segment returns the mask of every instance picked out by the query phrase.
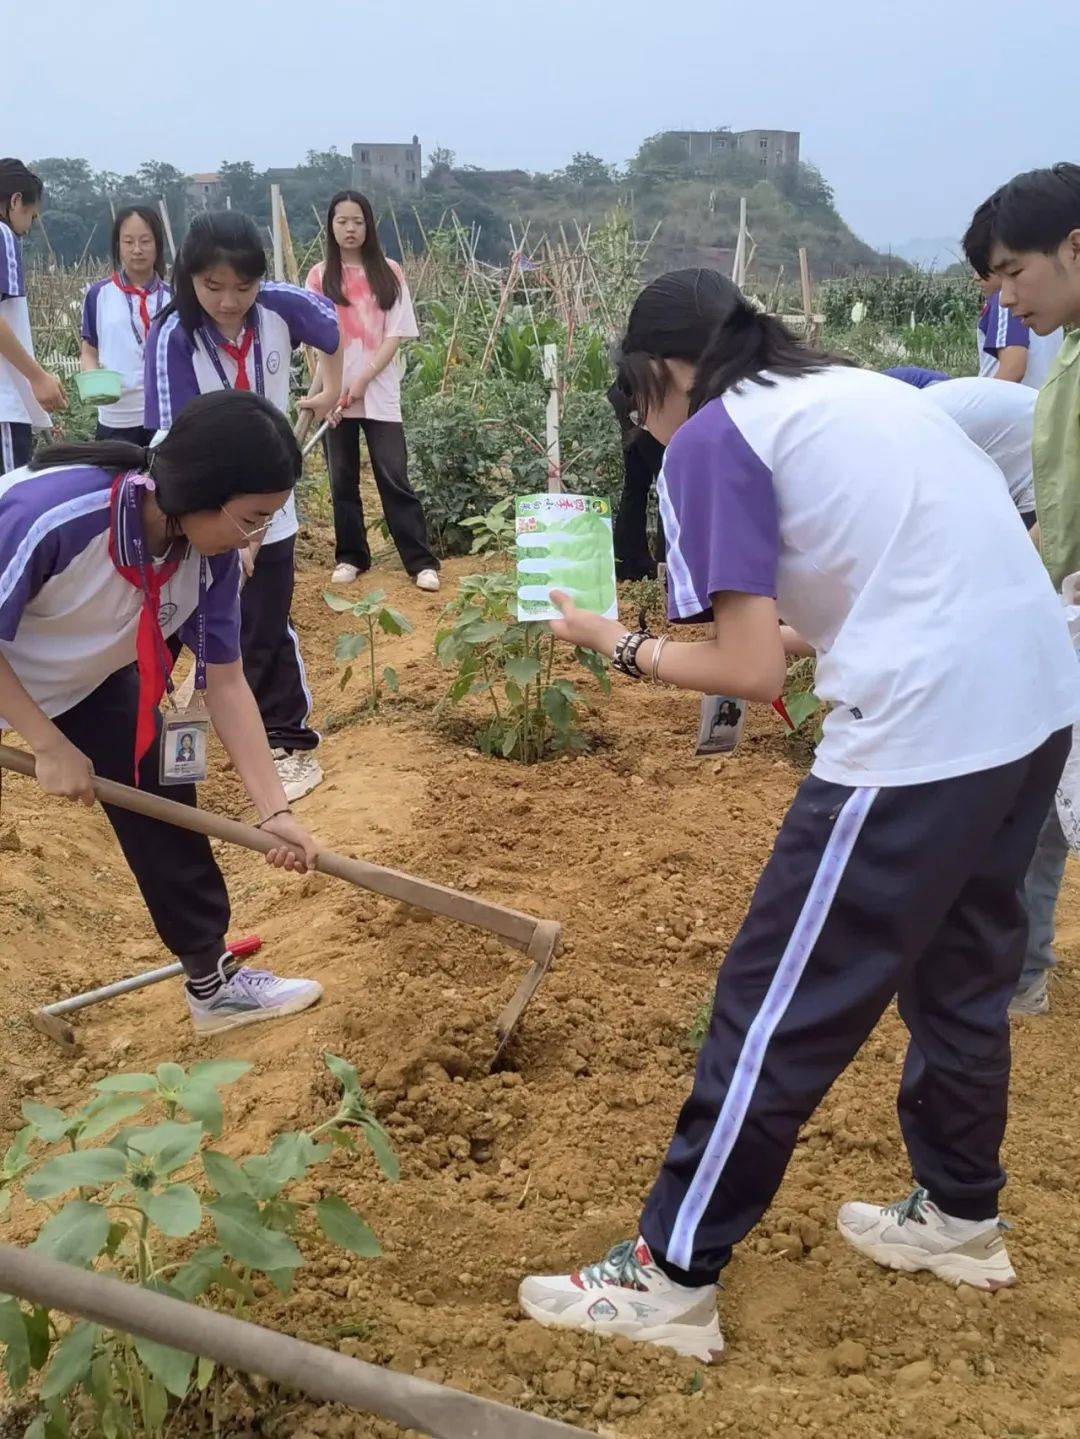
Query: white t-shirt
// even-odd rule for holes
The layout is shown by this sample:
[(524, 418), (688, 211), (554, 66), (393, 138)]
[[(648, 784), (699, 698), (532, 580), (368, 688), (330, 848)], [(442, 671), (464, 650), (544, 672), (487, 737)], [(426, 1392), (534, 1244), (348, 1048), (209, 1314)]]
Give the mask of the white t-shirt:
[(678, 431), (667, 450), (659, 487), (668, 551), (669, 605), (673, 618), (691, 622), (711, 618), (711, 595), (728, 591), (775, 596), (781, 613), (817, 650), (816, 693), (829, 709), (813, 769), (817, 778), (845, 786), (900, 786), (946, 779), (1013, 762), (1080, 717), (1080, 675), (1060, 603), (992, 463), (937, 406), (886, 376), (838, 366), (802, 377), (775, 376), (771, 386), (746, 383), (705, 406)]
[(973, 442), (993, 460), (1005, 478), (1013, 502), (1021, 515), (1035, 512), (1035, 501), (1032, 468), (1032, 432), (1038, 391), (1026, 385), (1005, 383), (979, 377), (963, 377), (928, 385), (918, 393), (950, 415)]
[[(118, 285), (114, 276), (90, 285), (84, 299), (81, 333), (83, 339), (96, 348), (101, 366), (121, 373), (123, 385), (120, 401), (98, 408), (99, 422), (105, 427), (115, 429), (142, 428), (144, 421), (144, 349), (146, 337), (139, 297), (123, 291)], [(146, 312), (151, 322), (169, 301), (172, 292), (155, 275), (146, 295)]]
[[(290, 385), (290, 361), (293, 350), (305, 343), (331, 355), (339, 348), (339, 326), (331, 303), (299, 287), (283, 283), (263, 282), (249, 316), (253, 337), (245, 362), (250, 389), (261, 393), (283, 413), (288, 413)], [(146, 348), (145, 385), (145, 426), (157, 432), (167, 431), (186, 404), (197, 395), (235, 386), (239, 363), (220, 347), (225, 343), (208, 318), (192, 337), (183, 328), (176, 313), (154, 322)], [(292, 537), (299, 528), (293, 495), (274, 517), (262, 543), (269, 544)]]
[[(23, 348), (33, 357), (34, 353), (20, 237), (4, 222), (0, 221), (0, 318), (6, 322)], [(51, 423), (48, 415), (35, 400), (29, 381), (6, 360), (0, 357), (0, 422), (29, 424), (36, 428), (48, 428)]]

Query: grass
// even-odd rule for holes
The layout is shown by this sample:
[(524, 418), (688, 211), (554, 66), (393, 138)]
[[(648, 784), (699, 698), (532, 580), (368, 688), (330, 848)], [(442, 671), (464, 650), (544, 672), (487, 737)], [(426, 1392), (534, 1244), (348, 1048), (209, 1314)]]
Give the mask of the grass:
[(944, 371), (955, 377), (977, 374), (978, 354), (974, 323), (956, 322), (942, 325), (920, 324), (913, 327), (891, 327), (878, 322), (867, 322), (844, 329), (825, 329), (821, 343), (826, 350), (851, 358), (864, 367), (879, 370), (902, 366), (913, 366)]

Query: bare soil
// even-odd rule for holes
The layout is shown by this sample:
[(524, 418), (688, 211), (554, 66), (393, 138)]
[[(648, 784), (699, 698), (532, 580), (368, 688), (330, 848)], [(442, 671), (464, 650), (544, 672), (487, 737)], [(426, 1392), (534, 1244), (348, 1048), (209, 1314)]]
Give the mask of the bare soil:
[[(655, 1439), (816, 1435), (1060, 1439), (1080, 1433), (1079, 1215), (1080, 887), (1071, 865), (1060, 913), (1060, 963), (1050, 1017), (1017, 1021), (1005, 1212), (1020, 1286), (992, 1297), (874, 1268), (847, 1249), (835, 1231), (835, 1208), (846, 1198), (900, 1198), (910, 1182), (893, 1110), (905, 1034), (890, 1012), (806, 1129), (774, 1208), (728, 1268), (720, 1306), (729, 1353), (710, 1371), (663, 1352), (546, 1331), (520, 1319), (514, 1297), (520, 1275), (587, 1262), (631, 1234), (694, 1068), (688, 1036), (807, 761), (767, 710), (756, 713), (736, 757), (702, 764), (691, 759), (698, 706), (692, 697), (623, 684), (592, 718), (595, 752), (527, 769), (470, 753), (431, 714), (446, 678), (431, 653), (436, 616), (469, 562), (448, 565), (441, 597), (421, 596), (386, 556), (371, 577), (415, 623), (413, 636), (386, 641), (379, 662), (395, 665), (402, 683), (376, 720), (362, 717), (362, 672), (340, 693), (331, 647), (344, 622), (322, 604), (328, 554), (320, 541), (300, 578), (295, 616), (315, 696), (328, 781), (298, 808), (327, 846), (439, 880), (564, 923), (566, 945), (526, 1016), (504, 1073), (488, 1074), (494, 1017), (520, 978), (524, 959), (495, 940), (324, 879), (274, 874), (247, 852), (222, 850), (235, 908), (233, 934), (261, 934), (268, 968), (322, 979), (325, 1002), (295, 1020), (197, 1044), (176, 982), (93, 1009), (79, 1023), (81, 1051), (67, 1056), (30, 1029), (29, 1008), (165, 961), (103, 816), (44, 798), (29, 781), (4, 775), (0, 831), (1, 1125), (15, 1130), (22, 1098), (74, 1104), (104, 1072), (223, 1054), (251, 1059), (256, 1069), (229, 1092), (226, 1147), (239, 1156), (262, 1149), (277, 1132), (324, 1118), (332, 1101), (319, 1056), (325, 1048), (355, 1061), (392, 1135), (404, 1169), (399, 1185), (385, 1183), (369, 1160), (337, 1155), (319, 1182), (367, 1215), (386, 1251), (378, 1262), (317, 1254), (288, 1300), (266, 1296), (256, 1317), (301, 1337), (579, 1424), (583, 1430)], [(269, 1395), (259, 1417), (235, 1388), (229, 1433), (397, 1437), (393, 1424)], [(221, 770), (205, 788), (203, 803), (242, 818), (248, 814), (233, 775)]]

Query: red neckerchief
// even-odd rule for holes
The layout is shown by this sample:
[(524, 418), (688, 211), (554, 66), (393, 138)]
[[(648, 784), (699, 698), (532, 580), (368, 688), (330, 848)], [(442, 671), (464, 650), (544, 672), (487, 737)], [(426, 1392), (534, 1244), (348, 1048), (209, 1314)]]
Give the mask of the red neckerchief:
[(222, 341), (218, 345), (237, 365), (237, 375), (233, 388), (239, 391), (250, 391), (251, 387), (246, 367), (247, 357), (251, 349), (254, 337), (254, 325), (246, 325), (240, 346)]
[(130, 475), (118, 475), (110, 490), (109, 554), (117, 574), (142, 592), (142, 604), (137, 631), (136, 656), (139, 684), (134, 760), (134, 784), (138, 787), (141, 761), (154, 743), (157, 728), (155, 712), (167, 685), (173, 662), (162, 632), (159, 616), (161, 590), (179, 568), (179, 561), (168, 562), (156, 569), (146, 562), (140, 515), (137, 511), (140, 488), (129, 483)]
[(148, 334), (151, 323), (151, 318), (148, 305), (148, 299), (157, 287), (156, 282), (146, 289), (124, 282), (119, 273), (115, 272), (112, 275), (112, 283), (125, 294), (137, 296), (139, 301), (139, 314), (144, 330), (144, 335)]

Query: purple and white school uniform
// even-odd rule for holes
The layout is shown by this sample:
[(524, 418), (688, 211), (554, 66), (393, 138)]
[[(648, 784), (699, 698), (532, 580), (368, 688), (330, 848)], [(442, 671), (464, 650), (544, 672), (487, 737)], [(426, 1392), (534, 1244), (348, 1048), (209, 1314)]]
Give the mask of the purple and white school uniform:
[[(97, 775), (130, 785), (140, 693), (135, 663), (142, 592), (117, 571), (110, 554), (110, 538), (120, 564), (139, 552), (134, 527), (146, 553), (138, 505), (110, 504), (114, 475), (93, 466), (72, 466), (35, 472), (23, 468), (0, 477), (0, 651), (37, 705), (90, 760)], [(205, 837), (109, 806), (105, 810), (164, 944), (183, 962), (190, 978), (213, 973), (224, 949), (229, 912), (227, 890)], [(205, 659), (210, 664), (234, 663), (240, 652), (239, 560), (236, 551), (206, 560)], [(189, 548), (162, 589), (158, 615), (162, 633), (196, 649), (201, 557)], [(140, 788), (192, 806), (196, 801), (194, 785), (160, 786), (156, 742), (139, 767)]]
[[(26, 464), (30, 458), (33, 429), (48, 428), (51, 423), (48, 415), (36, 401), (28, 380), (7, 361), (0, 356), (0, 475)], [(8, 224), (0, 220), (0, 318), (7, 322), (18, 341), (30, 355), (34, 354), (21, 241)]]
[[(229, 344), (206, 316), (193, 337), (186, 332), (175, 313), (155, 322), (146, 350), (145, 387), (145, 425), (152, 430), (167, 431), (186, 405), (198, 395), (226, 388), (252, 389), (288, 413), (291, 352), (304, 343), (331, 354), (339, 347), (339, 325), (331, 302), (293, 285), (264, 282), (236, 345)], [(309, 723), (313, 703), (296, 633), (289, 618), (294, 582), (293, 550), (299, 521), (291, 494), (286, 505), (274, 517), (258, 552), (254, 573), (243, 589), (241, 640), (245, 675), (257, 701), (271, 749), (288, 753), (315, 749), (321, 738)]]
[(97, 408), (99, 423), (103, 430), (144, 430), (144, 387), (145, 348), (149, 327), (172, 297), (169, 287), (155, 275), (141, 295), (123, 276), (115, 274), (90, 286), (84, 298), (81, 331), (82, 338), (96, 349), (102, 367), (119, 372), (123, 380), (121, 398), (115, 403)]
[[(290, 389), (290, 362), (293, 351), (305, 344), (327, 353), (334, 353), (339, 343), (339, 326), (332, 303), (295, 285), (265, 281), (248, 315), (248, 327), (254, 329), (253, 342), (247, 362), (248, 387), (270, 400), (283, 413), (288, 413)], [(238, 364), (224, 349), (227, 343), (207, 316), (193, 337), (184, 330), (175, 312), (153, 326), (145, 357), (145, 426), (156, 431), (167, 431), (184, 407), (197, 395), (236, 387)], [(299, 527), (293, 497), (274, 518), (264, 540), (264, 546), (294, 536)]]
[[(1061, 608), (993, 463), (927, 397), (884, 376), (836, 365), (801, 377), (766, 375), (767, 384), (743, 383), (704, 406), (673, 436), (658, 485), (666, 538), (670, 613), (677, 622), (711, 619), (714, 595), (775, 596), (778, 609), (818, 650), (816, 691), (828, 711), (815, 760), (784, 821), (744, 923), (720, 970), (711, 1025), (674, 1138), (642, 1217), (641, 1232), (668, 1276), (690, 1285), (710, 1284), (772, 1200), (805, 1122), (895, 996), (912, 1038), (900, 1092), (901, 1123), (916, 1180), (948, 1215), (992, 1219), (1003, 1178), (998, 1155), (1007, 1110), (1008, 1008), (1022, 965), (1026, 924), (1019, 888), (1061, 772), (1080, 702), (1080, 679)], [(720, 825), (713, 849), (719, 884), (732, 838)]]
[(995, 293), (986, 302), (977, 324), (977, 340), (979, 355), (979, 376), (986, 378), (994, 378), (998, 372), (1000, 350), (1017, 345), (1028, 350), (1027, 364), (1022, 384), (1036, 390), (1041, 389), (1056, 359), (1064, 338), (1064, 331), (1060, 327), (1047, 336), (1039, 336), (1022, 321), (1012, 315), (1008, 308), (1000, 303), (999, 295)]

